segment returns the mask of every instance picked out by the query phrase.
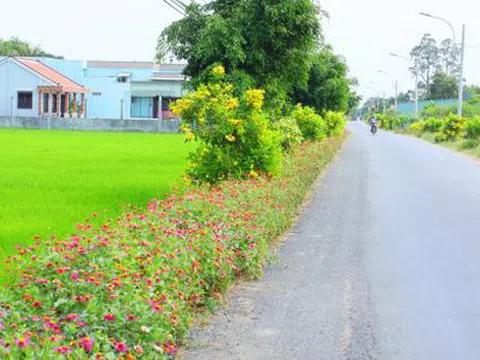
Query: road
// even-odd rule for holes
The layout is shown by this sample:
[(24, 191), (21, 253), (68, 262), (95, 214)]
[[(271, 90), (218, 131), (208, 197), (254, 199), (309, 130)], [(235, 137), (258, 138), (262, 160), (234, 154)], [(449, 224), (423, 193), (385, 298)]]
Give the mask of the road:
[(253, 360), (331, 359), (360, 360), (369, 359), (480, 360), (480, 165), (475, 160), (417, 139), (382, 132), (373, 138), (363, 124), (355, 123), (349, 126), (352, 133), (344, 149), (316, 189), (315, 193), (300, 220), (278, 252), (278, 262), (267, 270), (265, 278), (259, 281), (240, 285), (229, 298), (227, 306), (214, 316), (207, 327), (193, 332), (186, 351), (180, 358), (186, 360), (246, 359)]

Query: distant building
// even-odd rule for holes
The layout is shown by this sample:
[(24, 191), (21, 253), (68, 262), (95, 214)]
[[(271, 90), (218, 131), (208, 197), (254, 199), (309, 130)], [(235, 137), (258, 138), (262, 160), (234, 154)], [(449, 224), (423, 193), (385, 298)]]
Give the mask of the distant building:
[(7, 58), (0, 59), (0, 116), (33, 117), (46, 117), (50, 116), (63, 117), (80, 117), (114, 119), (159, 119), (169, 116), (168, 106), (170, 102), (182, 97), (185, 93), (184, 85), (186, 77), (182, 74), (185, 64), (171, 64), (157, 65), (152, 62), (76, 61), (45, 58)]

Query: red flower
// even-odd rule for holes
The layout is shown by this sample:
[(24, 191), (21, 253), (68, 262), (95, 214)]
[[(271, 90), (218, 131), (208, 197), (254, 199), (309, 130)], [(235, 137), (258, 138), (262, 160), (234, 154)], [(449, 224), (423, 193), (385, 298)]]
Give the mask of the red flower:
[(24, 336), (26, 337), (21, 337), (14, 340), (15, 344), (20, 348), (26, 348), (30, 343), (30, 337), (28, 336)]
[(35, 308), (38, 308), (42, 306), (43, 304), (42, 302), (38, 301), (35, 302), (31, 305)]
[(166, 344), (165, 347), (166, 352), (171, 355), (175, 355), (177, 353), (177, 349), (174, 345), (170, 344)]
[(71, 314), (66, 316), (66, 321), (73, 321), (78, 319), (79, 317), (79, 315), (77, 314)]
[(123, 353), (127, 352), (129, 350), (128, 346), (124, 343), (122, 342), (118, 342), (117, 344), (116, 342), (115, 349), (117, 351)]
[(108, 313), (110, 314), (106, 314), (104, 317), (104, 320), (109, 321), (114, 321), (116, 317), (115, 316), (115, 315)]

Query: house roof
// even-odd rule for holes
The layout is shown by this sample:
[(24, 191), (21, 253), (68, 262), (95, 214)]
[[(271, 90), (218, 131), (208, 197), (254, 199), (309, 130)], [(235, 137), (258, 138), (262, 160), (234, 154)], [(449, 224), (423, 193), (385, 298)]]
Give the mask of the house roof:
[(175, 64), (171, 63), (173, 64), (159, 64), (156, 70), (160, 71), (171, 72), (183, 72), (186, 66), (186, 64)]
[(13, 58), (18, 62), (29, 69), (34, 72), (53, 83), (57, 86), (61, 88), (61, 90), (67, 92), (80, 93), (84, 93), (88, 92), (88, 89), (70, 79), (59, 72), (37, 60), (24, 58)]
[(153, 73), (152, 81), (153, 80), (175, 80), (182, 81), (186, 80), (186, 76), (181, 73), (163, 72), (159, 72), (157, 71)]
[(155, 65), (154, 62), (148, 62), (126, 61), (100, 61), (95, 60), (91, 61), (87, 61), (87, 67), (92, 68), (128, 68), (149, 69), (153, 69)]

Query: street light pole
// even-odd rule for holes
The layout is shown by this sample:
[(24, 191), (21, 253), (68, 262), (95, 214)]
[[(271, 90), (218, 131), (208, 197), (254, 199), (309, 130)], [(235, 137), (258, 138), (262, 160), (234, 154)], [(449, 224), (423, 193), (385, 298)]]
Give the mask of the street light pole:
[[(462, 27), (462, 35), (461, 50), (460, 48), (461, 53), (460, 56), (461, 56), (459, 73), (458, 84), (459, 95), (458, 108), (457, 112), (458, 116), (462, 116), (463, 112), (463, 80), (464, 64), (465, 42), (465, 32), (466, 28), (464, 24)], [(431, 18), (439, 20), (447, 24), (451, 29), (455, 46), (458, 46), (456, 39), (455, 30), (452, 24), (447, 20), (443, 18), (426, 13), (421, 12), (420, 15)]]
[[(418, 71), (415, 65), (414, 69), (415, 81), (415, 118), (418, 118), (419, 107), (418, 102), (419, 102), (418, 91)], [(409, 60), (407, 57), (394, 53), (390, 53), (391, 56), (403, 59), (408, 62), (410, 62), (410, 58)]]
[(463, 80), (464, 65), (465, 43), (465, 33), (466, 27), (464, 24), (462, 27), (462, 37), (461, 50), (460, 59), (459, 80), (458, 78), (459, 93), (458, 116), (462, 116), (463, 114), (463, 89), (464, 85)]

